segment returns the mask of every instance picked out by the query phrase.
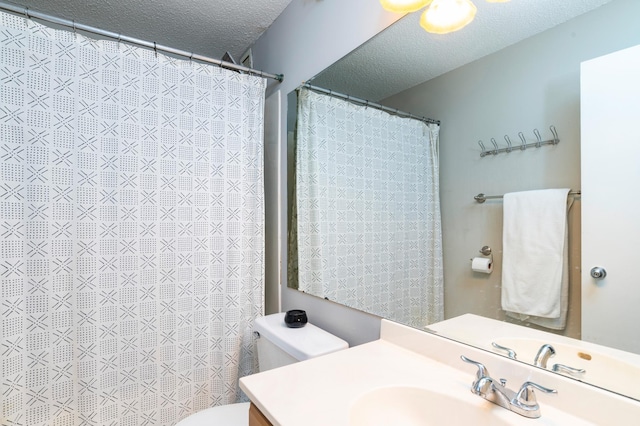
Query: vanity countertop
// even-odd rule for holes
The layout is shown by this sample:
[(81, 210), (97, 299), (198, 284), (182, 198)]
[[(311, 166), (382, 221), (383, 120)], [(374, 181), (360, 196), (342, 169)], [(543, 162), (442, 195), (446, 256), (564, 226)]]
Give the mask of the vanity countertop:
[(491, 319), (471, 314), (466, 314), (428, 326), (428, 331), (495, 353), (506, 356), (506, 350), (492, 347), (493, 342), (505, 348), (513, 350), (519, 360), (533, 364), (539, 349), (545, 344), (553, 345), (554, 353), (546, 368), (551, 369), (553, 364), (566, 365), (576, 369), (582, 369), (584, 373), (576, 375), (575, 379), (640, 400), (640, 355), (596, 344), (501, 321)]
[(504, 338), (509, 338), (519, 340), (529, 339), (554, 344), (564, 344), (599, 354), (604, 354), (632, 364), (640, 365), (640, 355), (593, 343), (553, 333), (546, 332), (532, 328), (471, 314), (464, 314), (447, 320), (429, 325), (427, 330), (434, 332), (446, 337), (504, 355), (504, 353), (492, 347), (490, 342)]
[[(383, 320), (382, 338), (376, 341), (317, 358), (242, 378), (239, 383), (251, 400), (275, 426), (350, 425), (350, 409), (359, 397), (374, 389), (394, 386), (422, 388), (452, 396), (482, 410), (488, 410), (505, 424), (576, 425), (599, 424), (598, 414), (582, 408), (585, 390), (574, 386), (586, 386), (505, 359), (446, 339)], [(493, 377), (506, 377), (510, 379), (509, 387), (516, 388), (527, 379), (558, 390), (559, 395), (538, 395), (542, 418), (534, 420), (528, 419), (491, 403), (470, 392), (470, 386), (475, 377), (476, 367), (460, 361), (461, 354), (486, 364)], [(631, 402), (629, 407), (626, 399), (589, 386), (586, 392), (590, 398), (603, 398), (600, 408), (606, 411), (613, 410), (625, 416), (640, 416), (640, 404)], [(438, 355), (433, 358), (422, 353), (429, 348)], [(574, 408), (568, 403), (573, 397), (581, 400)], [(457, 412), (450, 412), (451, 424), (455, 424)]]

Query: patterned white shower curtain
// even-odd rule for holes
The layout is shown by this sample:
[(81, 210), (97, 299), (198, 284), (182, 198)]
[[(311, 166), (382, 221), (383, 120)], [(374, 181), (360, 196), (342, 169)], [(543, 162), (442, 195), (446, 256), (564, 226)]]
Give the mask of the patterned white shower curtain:
[(421, 327), (443, 319), (443, 290), (442, 245), (438, 180), (438, 136), (439, 126), (388, 114), (380, 110), (357, 105), (337, 98), (302, 89), (299, 93), (296, 151), (296, 196), (297, 200), (298, 288), (306, 292), (416, 327)]
[(265, 80), (206, 65), (175, 59), (117, 42), (92, 40), (72, 32), (55, 30), (25, 18), (2, 13), (0, 17), (0, 235), (1, 336), (0, 421), (1, 426), (174, 425), (179, 419), (207, 407), (236, 401), (239, 397), (238, 378), (255, 370), (252, 328), (254, 318), (263, 313), (263, 209), (262, 138)]

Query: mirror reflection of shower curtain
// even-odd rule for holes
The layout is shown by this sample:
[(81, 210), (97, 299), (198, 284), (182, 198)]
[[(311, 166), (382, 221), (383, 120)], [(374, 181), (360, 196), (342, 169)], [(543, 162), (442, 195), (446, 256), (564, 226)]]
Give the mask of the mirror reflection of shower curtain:
[(263, 143), (264, 80), (193, 61), (180, 60), (114, 41), (97, 41), (69, 31), (51, 29), (24, 17), (0, 13), (0, 234), (0, 392), (2, 425), (174, 425), (183, 417), (211, 406), (239, 400), (238, 377), (255, 372), (253, 319), (263, 313), (264, 254)]
[(438, 125), (392, 115), (377, 109), (369, 108), (303, 88), (299, 90), (296, 154), (297, 245), (298, 255), (298, 286), (302, 291), (412, 326), (421, 327), (443, 319), (443, 274), (438, 172)]

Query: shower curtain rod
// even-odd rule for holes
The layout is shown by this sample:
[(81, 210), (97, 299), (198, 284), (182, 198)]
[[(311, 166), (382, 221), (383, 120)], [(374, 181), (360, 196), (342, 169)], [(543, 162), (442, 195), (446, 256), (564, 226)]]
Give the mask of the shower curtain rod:
[(432, 118), (421, 117), (392, 108), (352, 96), (344, 94), (320, 87), (314, 86), (307, 82), (304, 82), (302, 86), (314, 91), (319, 92), (350, 101), (385, 111), (402, 117), (411, 118), (431, 124), (435, 124), (440, 125), (440, 120), (430, 119)]
[(231, 62), (224, 61), (181, 50), (151, 42), (131, 37), (94, 27), (78, 23), (74, 21), (61, 18), (12, 4), (0, 1), (0, 10), (10, 11), (17, 14), (24, 15), (28, 18), (33, 18), (59, 25), (71, 28), (74, 30), (79, 30), (114, 39), (120, 42), (124, 42), (187, 58), (217, 65), (223, 68), (225, 68), (257, 75), (261, 77), (270, 78), (282, 82), (284, 77), (283, 74), (273, 74), (235, 64)]

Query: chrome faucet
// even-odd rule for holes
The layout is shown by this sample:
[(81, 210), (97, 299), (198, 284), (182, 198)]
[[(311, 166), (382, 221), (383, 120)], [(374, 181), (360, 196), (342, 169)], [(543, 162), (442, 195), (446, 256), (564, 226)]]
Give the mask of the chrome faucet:
[(547, 344), (543, 344), (540, 348), (537, 353), (534, 360), (534, 365), (537, 367), (547, 368), (547, 363), (549, 358), (555, 356), (556, 352), (552, 345)]
[[(538, 367), (547, 368), (547, 364), (548, 360), (556, 354), (554, 347), (548, 344), (543, 344), (540, 348), (534, 359), (534, 365)], [(586, 370), (572, 367), (562, 364), (553, 364), (552, 371), (561, 373), (577, 377), (580, 377), (586, 373)]]
[(518, 392), (506, 388), (506, 380), (501, 378), (500, 383), (496, 383), (494, 379), (490, 377), (486, 367), (481, 363), (461, 356), (461, 360), (474, 365), (478, 368), (476, 379), (471, 386), (471, 392), (495, 404), (528, 418), (538, 418), (541, 416), (540, 409), (535, 397), (534, 388), (546, 393), (557, 394), (556, 390), (546, 388), (535, 383), (527, 381), (521, 386)]

